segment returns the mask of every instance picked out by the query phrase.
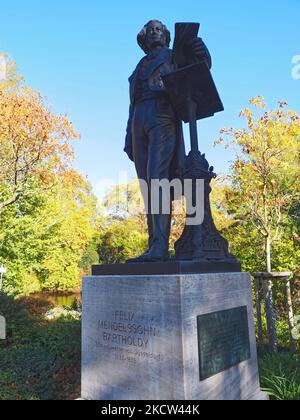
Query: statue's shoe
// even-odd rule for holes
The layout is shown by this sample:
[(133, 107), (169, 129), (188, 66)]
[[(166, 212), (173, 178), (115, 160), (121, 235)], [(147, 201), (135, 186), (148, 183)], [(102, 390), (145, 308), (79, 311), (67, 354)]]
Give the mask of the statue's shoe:
[(126, 261), (126, 264), (134, 263), (138, 263), (142, 262), (143, 257), (150, 252), (149, 251), (148, 249), (147, 251), (140, 256), (135, 258), (129, 259)]
[(143, 254), (139, 257), (127, 260), (126, 263), (144, 263), (159, 262), (163, 262), (169, 260), (169, 253), (167, 252), (162, 252), (158, 250), (153, 249)]

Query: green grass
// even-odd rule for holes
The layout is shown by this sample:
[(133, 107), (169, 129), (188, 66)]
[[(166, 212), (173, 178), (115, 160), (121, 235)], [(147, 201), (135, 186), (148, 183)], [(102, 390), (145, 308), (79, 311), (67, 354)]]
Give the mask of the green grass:
[(6, 318), (7, 326), (7, 340), (0, 342), (0, 400), (59, 400), (74, 399), (80, 397), (80, 347), (81, 323), (72, 319), (60, 319), (56, 321), (45, 321), (40, 315), (52, 306), (48, 302), (28, 299), (21, 301), (16, 301), (6, 295), (0, 294), (0, 314)]
[(266, 354), (260, 361), (260, 370), (261, 384), (263, 391), (267, 392), (272, 399), (277, 400), (300, 400), (300, 360), (298, 356), (287, 352), (283, 353), (273, 354)]

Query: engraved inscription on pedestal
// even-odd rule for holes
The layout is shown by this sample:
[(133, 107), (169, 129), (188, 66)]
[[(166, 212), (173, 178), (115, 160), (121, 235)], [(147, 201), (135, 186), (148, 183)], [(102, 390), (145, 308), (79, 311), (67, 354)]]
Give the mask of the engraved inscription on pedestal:
[(161, 361), (163, 357), (161, 354), (157, 354), (151, 351), (152, 345), (151, 341), (160, 335), (159, 330), (153, 326), (148, 324), (139, 323), (134, 312), (116, 310), (111, 315), (111, 319), (99, 319), (97, 323), (98, 338), (94, 343), (95, 347), (107, 352), (106, 355), (114, 360), (124, 362), (130, 365), (136, 365), (141, 359), (152, 359), (156, 361)]
[(199, 356), (200, 370), (200, 382), (217, 374), (233, 367), (251, 358), (250, 341), (249, 334), (247, 306), (203, 315), (197, 317), (198, 325)]

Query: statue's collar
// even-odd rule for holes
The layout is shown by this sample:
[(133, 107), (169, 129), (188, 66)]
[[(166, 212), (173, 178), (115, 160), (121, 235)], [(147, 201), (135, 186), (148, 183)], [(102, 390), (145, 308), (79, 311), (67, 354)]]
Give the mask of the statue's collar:
[(143, 58), (138, 65), (136, 70), (139, 71), (139, 78), (143, 80), (147, 80), (158, 67), (165, 62), (169, 58), (172, 53), (172, 50), (166, 47), (167, 48), (162, 48), (157, 54), (156, 56), (152, 58), (151, 59), (149, 54)]
[(163, 48), (157, 49), (152, 51), (149, 53), (148, 53), (146, 57), (148, 61), (149, 61), (153, 60), (157, 58), (162, 54), (164, 55), (168, 50), (169, 49), (165, 47)]

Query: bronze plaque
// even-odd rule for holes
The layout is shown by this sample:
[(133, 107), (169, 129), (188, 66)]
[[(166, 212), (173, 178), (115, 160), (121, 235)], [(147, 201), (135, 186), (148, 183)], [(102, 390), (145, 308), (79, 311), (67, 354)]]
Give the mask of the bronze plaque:
[(199, 361), (200, 363), (200, 381), (207, 379), (219, 373), (237, 365), (251, 358), (247, 306), (233, 309), (202, 315), (197, 318), (198, 322)]

